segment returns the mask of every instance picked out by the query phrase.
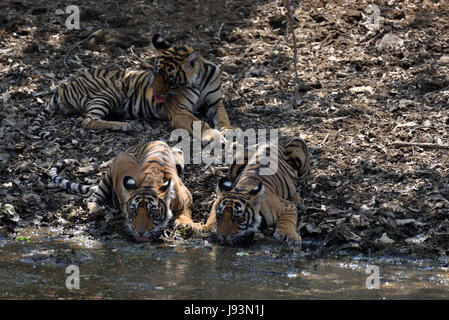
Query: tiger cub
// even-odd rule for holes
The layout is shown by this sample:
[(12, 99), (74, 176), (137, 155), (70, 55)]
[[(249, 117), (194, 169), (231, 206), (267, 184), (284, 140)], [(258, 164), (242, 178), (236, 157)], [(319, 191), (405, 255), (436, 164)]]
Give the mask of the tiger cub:
[(174, 217), (175, 226), (189, 226), (195, 230), (200, 230), (203, 225), (193, 222), (191, 216), (192, 196), (181, 180), (178, 174), (184, 170), (184, 158), (181, 150), (169, 147), (164, 141), (154, 141), (133, 146), (115, 157), (98, 186), (90, 186), (72, 182), (62, 178), (56, 173), (60, 168), (75, 160), (63, 160), (50, 170), (50, 178), (61, 187), (71, 192), (91, 195), (87, 200), (87, 207), (91, 213), (99, 212), (105, 209), (104, 204), (111, 202), (120, 209), (125, 219), (125, 225), (130, 234), (138, 242), (145, 242), (159, 237)]
[[(130, 131), (130, 126), (129, 122), (109, 121), (105, 118), (111, 114), (117, 114), (126, 119), (154, 119), (170, 121), (172, 128), (183, 128), (206, 144), (217, 138), (220, 143), (224, 141), (223, 132), (231, 127), (227, 113), (223, 105), (220, 74), (219, 67), (201, 56), (198, 51), (189, 46), (170, 46), (161, 35), (155, 34), (152, 39), (152, 43), (156, 51), (154, 70), (138, 71), (113, 71), (101, 69), (96, 69), (86, 72), (77, 78), (60, 87), (51, 99), (50, 104), (35, 118), (31, 129), (33, 133), (38, 133), (40, 137), (45, 139), (49, 137), (49, 132), (40, 131), (44, 122), (56, 112), (60, 110), (66, 114), (79, 113), (84, 114), (84, 120), (81, 126), (86, 129), (99, 130), (108, 129), (120, 131)], [(200, 121), (201, 130), (193, 130), (193, 121)], [(207, 122), (201, 121), (193, 114), (198, 113), (205, 117)]]
[[(296, 204), (302, 201), (296, 189), (294, 180), (303, 178), (309, 170), (310, 162), (306, 143), (301, 138), (288, 138), (284, 145), (267, 144), (258, 146), (257, 151), (251, 155), (247, 148), (244, 149), (244, 155), (240, 155), (244, 160), (242, 164), (237, 161), (239, 154), (235, 154), (233, 162), (228, 171), (227, 177), (220, 178), (216, 189), (217, 197), (212, 206), (210, 214), (205, 226), (205, 230), (212, 230), (216, 232), (221, 244), (228, 245), (235, 245), (252, 239), (256, 231), (274, 226), (274, 238), (285, 240), (291, 245), (300, 246), (301, 238), (296, 230), (298, 218), (298, 214)], [(264, 163), (273, 163), (266, 160), (277, 161), (277, 170), (272, 170), (270, 175), (261, 174), (263, 168), (269, 168)]]

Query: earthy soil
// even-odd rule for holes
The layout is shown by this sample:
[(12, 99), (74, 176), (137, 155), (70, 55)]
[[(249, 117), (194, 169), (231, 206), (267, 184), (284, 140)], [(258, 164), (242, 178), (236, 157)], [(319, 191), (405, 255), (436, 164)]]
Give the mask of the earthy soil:
[[(375, 15), (369, 1), (294, 1), (293, 31), (296, 37), (298, 84), (295, 84), (293, 40), (283, 1), (228, 0), (224, 1), (54, 1), (8, 0), (0, 2), (0, 88), (1, 100), (0, 121), (0, 237), (16, 239), (22, 228), (29, 226), (62, 226), (66, 237), (80, 231), (99, 238), (121, 237), (121, 217), (108, 213), (90, 217), (86, 212), (82, 196), (68, 194), (49, 183), (48, 169), (59, 159), (74, 158), (81, 162), (81, 168), (67, 168), (62, 174), (70, 179), (90, 184), (97, 182), (105, 169), (104, 163), (131, 145), (149, 140), (170, 139), (168, 122), (139, 120), (131, 121), (133, 133), (88, 132), (80, 128), (80, 118), (57, 114), (45, 125), (56, 139), (48, 142), (32, 136), (28, 130), (34, 118), (49, 100), (53, 88), (59, 83), (93, 67), (116, 69), (146, 69), (153, 54), (150, 37), (158, 32), (174, 43), (187, 43), (197, 48), (203, 56), (221, 66), (223, 73), (224, 102), (233, 125), (246, 129), (253, 128), (278, 129), (284, 136), (301, 136), (309, 144), (312, 167), (307, 180), (297, 185), (305, 202), (300, 208), (299, 231), (305, 241), (304, 250), (323, 249), (385, 254), (445, 256), (449, 249), (449, 45), (449, 3), (442, 0), (425, 1), (375, 0), (380, 15)], [(205, 222), (215, 194), (215, 183), (225, 173), (218, 166), (188, 165), (182, 178), (194, 197), (194, 219)], [(67, 30), (65, 7), (74, 3), (80, 7), (80, 29)], [(409, 142), (412, 146), (400, 146), (395, 142)]]

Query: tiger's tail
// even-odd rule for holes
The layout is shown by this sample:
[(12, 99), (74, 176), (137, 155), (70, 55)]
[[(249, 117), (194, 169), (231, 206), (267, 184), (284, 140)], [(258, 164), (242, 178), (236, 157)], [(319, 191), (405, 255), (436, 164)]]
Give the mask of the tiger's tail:
[(65, 159), (58, 162), (55, 166), (50, 169), (50, 174), (51, 180), (55, 183), (60, 187), (72, 193), (79, 194), (84, 194), (89, 195), (93, 193), (97, 190), (97, 186), (93, 185), (86, 185), (70, 181), (58, 175), (58, 170), (67, 165), (74, 164), (78, 164), (77, 160), (71, 159)]
[(302, 139), (298, 137), (291, 137), (285, 142), (283, 146), (284, 152), (284, 156), (286, 160), (297, 172), (298, 178), (301, 180), (305, 178), (310, 169), (310, 160), (308, 152), (308, 148), (306, 142)]
[(58, 94), (55, 93), (52, 97), (49, 103), (38, 115), (34, 120), (31, 127), (31, 133), (38, 136), (42, 139), (49, 140), (50, 136), (50, 132), (42, 130), (43, 124), (50, 118), (59, 110), (60, 104)]

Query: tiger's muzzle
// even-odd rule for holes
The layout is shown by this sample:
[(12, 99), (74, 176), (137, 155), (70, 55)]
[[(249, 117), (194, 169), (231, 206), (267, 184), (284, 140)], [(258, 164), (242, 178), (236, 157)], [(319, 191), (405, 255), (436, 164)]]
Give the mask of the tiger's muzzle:
[(255, 231), (250, 228), (241, 229), (240, 225), (235, 221), (231, 218), (231, 213), (224, 213), (221, 219), (217, 219), (217, 234), (220, 245), (232, 246), (248, 242), (254, 237)]
[(163, 72), (158, 72), (156, 77), (152, 84), (154, 101), (157, 103), (162, 103), (166, 101), (168, 93), (169, 93), (170, 87)]
[(127, 223), (130, 232), (132, 237), (134, 238), (136, 242), (148, 242), (155, 239), (159, 237), (167, 226), (170, 219), (170, 217), (167, 213), (167, 209), (165, 204), (159, 203), (158, 207), (151, 203), (141, 202), (138, 206), (134, 217), (130, 219)]

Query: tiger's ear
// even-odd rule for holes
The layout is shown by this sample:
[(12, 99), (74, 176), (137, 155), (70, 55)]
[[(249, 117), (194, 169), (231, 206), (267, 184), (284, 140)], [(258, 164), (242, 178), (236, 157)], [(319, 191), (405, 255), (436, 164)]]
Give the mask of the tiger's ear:
[(160, 192), (162, 192), (164, 198), (167, 203), (176, 198), (176, 194), (174, 184), (174, 182), (170, 177), (159, 189)]
[(152, 43), (154, 47), (158, 50), (164, 50), (169, 48), (169, 46), (165, 40), (161, 35), (157, 34), (155, 34), (152, 39)]
[(217, 185), (217, 189), (216, 192), (219, 197), (221, 197), (222, 194), (227, 192), (231, 190), (232, 188), (232, 182), (229, 178), (225, 177), (222, 177), (219, 181)]
[(197, 59), (198, 59), (199, 55), (198, 51), (195, 51), (189, 55), (187, 59), (187, 63), (192, 66)]
[(255, 197), (259, 195), (262, 195), (264, 191), (264, 187), (261, 181), (260, 183), (249, 192), (249, 194), (251, 197)]
[(126, 190), (134, 190), (138, 188), (137, 184), (136, 183), (135, 179), (129, 176), (125, 176), (123, 180), (123, 186), (124, 186)]
[(166, 192), (171, 185), (171, 178), (169, 178), (159, 189), (159, 191), (164, 192)]
[(184, 158), (182, 149), (181, 149), (173, 147), (172, 146), (171, 151), (175, 159), (175, 163), (178, 175), (181, 175), (184, 171)]

